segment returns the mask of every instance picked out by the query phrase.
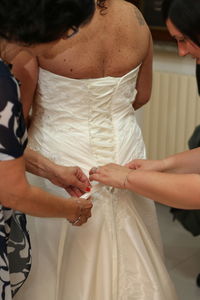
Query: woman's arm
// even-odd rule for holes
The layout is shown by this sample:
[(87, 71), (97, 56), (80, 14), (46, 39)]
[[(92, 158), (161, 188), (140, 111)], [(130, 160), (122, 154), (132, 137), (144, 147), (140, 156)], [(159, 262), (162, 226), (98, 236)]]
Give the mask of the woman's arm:
[(200, 209), (200, 175), (196, 174), (173, 174), (157, 172), (148, 171), (132, 171), (128, 176), (124, 187), (144, 196), (149, 198), (157, 202), (170, 206), (178, 208), (189, 209)]
[(145, 104), (149, 101), (151, 95), (152, 85), (152, 54), (153, 50), (151, 34), (149, 32), (149, 45), (148, 49), (147, 54), (143, 62), (139, 72), (136, 86), (137, 94), (134, 102), (133, 103), (133, 108), (136, 110), (143, 106)]
[(25, 165), (23, 157), (12, 160), (6, 161), (0, 161), (0, 174), (2, 174), (0, 182), (0, 202), (3, 206), (11, 208), (34, 216), (45, 217), (54, 217), (65, 218), (72, 222), (74, 222), (81, 214), (81, 221), (77, 224), (80, 225), (88, 220), (87, 219), (91, 216), (91, 211), (92, 205), (91, 201), (79, 198), (71, 198), (67, 199), (60, 197), (55, 196), (48, 193), (36, 187), (29, 185), (26, 179), (25, 174)]
[(23, 107), (24, 118), (25, 118), (27, 125), (28, 123), (28, 119), (31, 107), (33, 102), (38, 80), (38, 71), (39, 69), (37, 59), (38, 58), (34, 57), (27, 52), (25, 51), (21, 51), (15, 58), (12, 62), (13, 66), (12, 71), (14, 75), (20, 82), (20, 87), (21, 99)]
[[(90, 185), (88, 179), (79, 167), (66, 167), (55, 164), (37, 152), (36, 152), (28, 148), (25, 150), (26, 170), (34, 174), (48, 179), (57, 186), (65, 188), (71, 196), (81, 196), (86, 190), (87, 192)], [(13, 72), (16, 77), (20, 82), (20, 89), (24, 115), (27, 123), (28, 123), (28, 118), (32, 103), (33, 103), (34, 99), (35, 92), (37, 87), (38, 75), (38, 65), (37, 58), (33, 57), (27, 52), (23, 51), (14, 59), (13, 64)]]
[(200, 148), (196, 148), (194, 149), (185, 151), (185, 152), (178, 153), (161, 160), (145, 160), (137, 159), (130, 162), (126, 165), (128, 167), (132, 169), (135, 169), (156, 171), (172, 173), (195, 173), (200, 174)]
[(37, 152), (29, 148), (27, 148), (25, 152), (25, 156), (26, 170), (31, 173), (46, 178), (56, 185), (63, 188), (72, 196), (76, 197), (80, 197), (84, 192), (88, 192), (90, 189), (90, 183), (86, 175), (82, 171), (79, 167), (69, 167), (58, 165), (54, 163)]
[(169, 206), (187, 209), (200, 209), (200, 175), (194, 174), (173, 174), (157, 172), (153, 171), (131, 170), (126, 167), (121, 166), (114, 164), (109, 164), (90, 171), (90, 180), (95, 180), (107, 185), (110, 185), (117, 188), (128, 189), (151, 199), (155, 201)]

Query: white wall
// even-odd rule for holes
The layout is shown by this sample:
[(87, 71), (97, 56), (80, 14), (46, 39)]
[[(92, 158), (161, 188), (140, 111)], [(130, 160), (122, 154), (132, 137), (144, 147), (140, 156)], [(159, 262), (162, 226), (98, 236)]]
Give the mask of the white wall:
[(182, 57), (178, 56), (178, 53), (176, 44), (172, 45), (161, 43), (163, 44), (158, 43), (154, 45), (154, 60), (153, 67), (155, 70), (171, 72), (193, 75), (195, 74), (195, 67), (196, 61), (190, 56)]
[[(196, 63), (194, 59), (190, 56), (182, 57), (178, 56), (178, 53), (176, 44), (158, 43), (154, 43), (154, 49), (153, 66), (153, 70), (159, 71), (163, 71), (177, 73), (192, 75), (196, 74), (195, 73)], [(142, 108), (137, 111), (136, 112), (136, 116), (140, 127), (142, 127), (143, 121), (144, 109)]]

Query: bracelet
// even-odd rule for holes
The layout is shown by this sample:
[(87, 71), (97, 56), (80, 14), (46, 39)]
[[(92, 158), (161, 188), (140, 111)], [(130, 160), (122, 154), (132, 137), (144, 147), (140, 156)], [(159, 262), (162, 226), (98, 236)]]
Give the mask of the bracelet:
[(124, 189), (126, 189), (126, 185), (128, 178), (129, 174), (133, 171), (135, 170), (130, 170), (127, 174), (124, 181), (123, 186)]
[(81, 221), (82, 213), (83, 208), (82, 208), (80, 199), (76, 199), (76, 201), (77, 205), (80, 210), (79, 216), (76, 220), (72, 221), (67, 219), (69, 222), (70, 223), (73, 225), (75, 225)]

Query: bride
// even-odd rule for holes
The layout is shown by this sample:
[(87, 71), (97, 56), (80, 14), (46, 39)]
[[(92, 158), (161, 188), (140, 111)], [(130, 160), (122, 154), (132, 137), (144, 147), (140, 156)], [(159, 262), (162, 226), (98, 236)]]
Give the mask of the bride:
[[(26, 62), (22, 70), (23, 57), (19, 57), (14, 69), (21, 82), (21, 89), (24, 102), (24, 112), (26, 116), (32, 105), (32, 117), (29, 133), (29, 147), (51, 160), (57, 165), (79, 165), (87, 175), (92, 167), (112, 162), (124, 164), (136, 158), (145, 158), (145, 149), (141, 132), (135, 117), (135, 111), (149, 100), (151, 91), (152, 69), (152, 43), (149, 30), (136, 6), (122, 0), (99, 0), (94, 17), (90, 23), (79, 29), (79, 33), (69, 39), (62, 39), (44, 55)], [(163, 262), (161, 245), (154, 203), (129, 191), (114, 189), (103, 186), (93, 194), (93, 215), (89, 222), (80, 228), (73, 227), (66, 222), (56, 219), (45, 220), (41, 218), (28, 217), (28, 226), (32, 240), (33, 256), (33, 267), (26, 284), (14, 299), (45, 300), (176, 300), (176, 294)], [(31, 182), (60, 195), (66, 195), (63, 182), (59, 187), (42, 178), (32, 177)], [(43, 173), (52, 171), (43, 167), (38, 159), (32, 162), (36, 168), (43, 168)]]

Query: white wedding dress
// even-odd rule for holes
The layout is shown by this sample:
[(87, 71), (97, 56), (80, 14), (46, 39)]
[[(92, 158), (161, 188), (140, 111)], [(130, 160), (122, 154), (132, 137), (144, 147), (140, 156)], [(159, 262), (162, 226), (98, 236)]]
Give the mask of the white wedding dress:
[[(93, 203), (92, 216), (87, 223), (81, 227), (74, 227), (65, 220), (28, 217), (28, 226), (31, 237), (33, 253), (33, 263), (31, 273), (27, 281), (14, 300), (173, 300), (177, 299), (175, 291), (162, 260), (162, 250), (154, 203), (129, 191), (104, 187), (93, 195)], [(135, 87), (139, 66), (122, 77), (109, 77), (94, 79), (72, 79), (57, 75), (40, 68), (38, 90), (33, 111), (33, 119), (29, 134), (29, 146), (38, 151), (60, 165), (72, 166), (77, 165), (87, 174), (91, 167), (113, 162), (124, 164), (135, 158), (145, 158), (145, 149), (140, 129), (137, 124), (132, 104), (136, 95)], [(67, 196), (64, 190), (55, 186), (48, 181), (32, 175), (31, 182), (59, 195)]]

